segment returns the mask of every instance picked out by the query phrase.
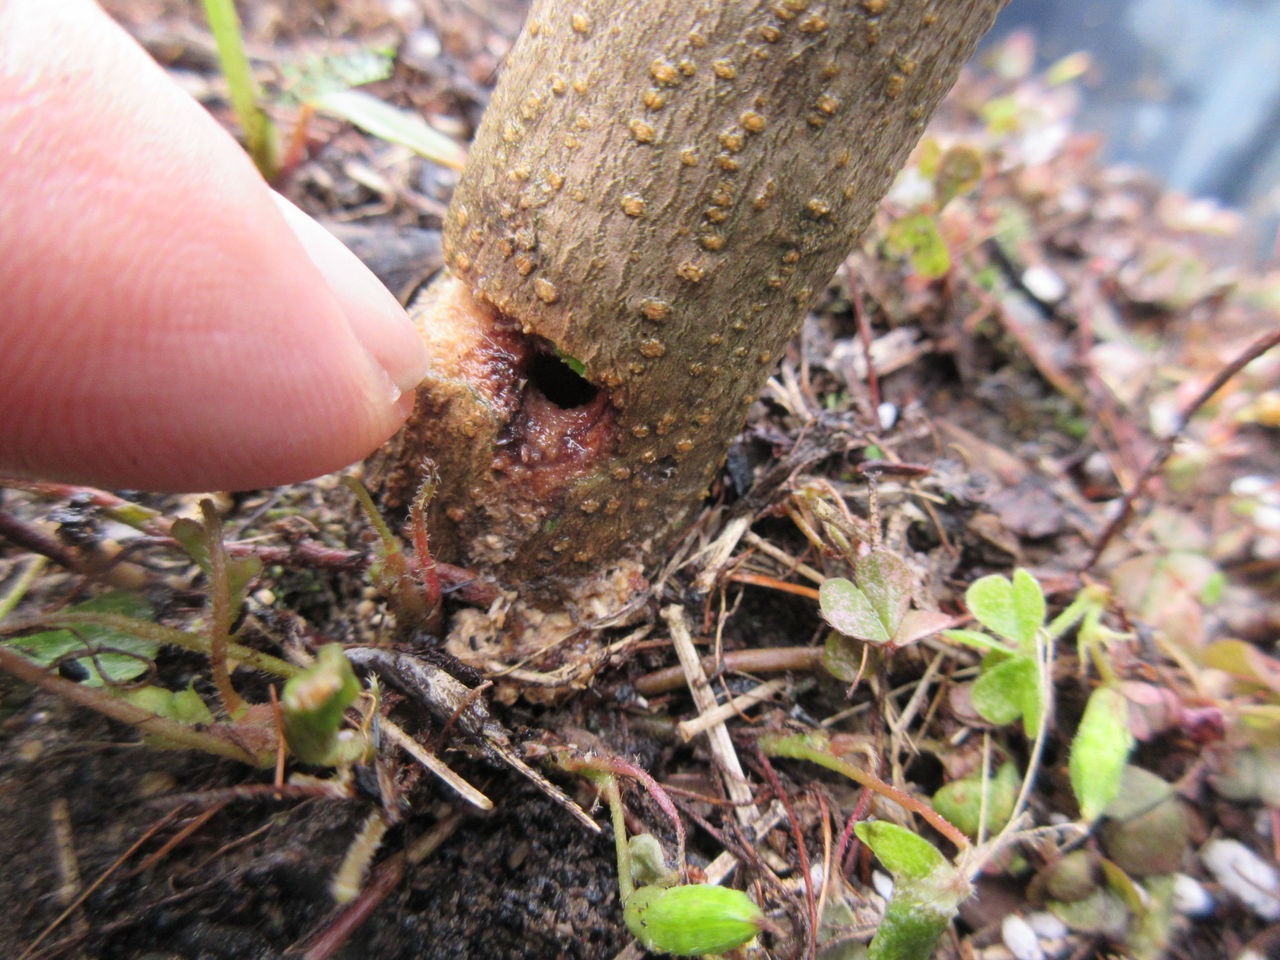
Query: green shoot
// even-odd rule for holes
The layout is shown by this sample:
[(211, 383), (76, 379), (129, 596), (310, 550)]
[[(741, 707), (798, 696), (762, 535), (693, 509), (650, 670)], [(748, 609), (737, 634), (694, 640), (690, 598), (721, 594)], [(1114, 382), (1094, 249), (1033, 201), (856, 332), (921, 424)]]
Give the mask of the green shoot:
[(1097, 819), (1117, 796), (1128, 757), (1136, 741), (1128, 725), (1128, 702), (1116, 688), (1103, 686), (1093, 690), (1071, 746), (1068, 766), (1071, 784), (1084, 819), (1090, 821)]
[[(635, 775), (639, 769), (612, 758), (564, 758), (560, 765), (580, 773), (593, 782), (609, 804), (614, 835), (619, 889), (624, 908), (624, 920), (631, 933), (650, 951), (686, 956), (724, 953), (750, 941), (767, 925), (761, 909), (743, 891), (706, 884), (677, 884), (678, 872), (667, 869), (660, 845), (652, 835), (644, 834), (628, 839), (624, 808), (616, 774)], [(641, 779), (660, 789), (646, 773)]]
[(227, 80), (232, 106), (245, 138), (247, 150), (261, 174), (269, 181), (274, 179), (278, 171), (278, 147), (275, 127), (261, 106), (261, 95), (245, 53), (242, 28), (233, 0), (204, 0), (205, 11), (215, 40), (220, 65)]
[[(1046, 603), (1039, 583), (1026, 570), (1016, 569), (1011, 580), (998, 575), (981, 578), (966, 590), (966, 604), (976, 620), (996, 637), (974, 630), (947, 630), (944, 634), (948, 639), (983, 651), (985, 656), (971, 695), (974, 707), (983, 718), (996, 725), (1010, 724), (1021, 717), (1026, 735), (1036, 741), (1036, 763), (1051, 705), (1053, 651), (1056, 640), (1081, 621), (1080, 654), (1092, 657), (1105, 681), (1091, 696), (1079, 728), (1073, 740), (1069, 765), (1071, 783), (1085, 820), (1095, 820), (1117, 794), (1127, 759), (1135, 741), (1128, 725), (1128, 706), (1102, 649), (1113, 634), (1099, 623), (1107, 600), (1106, 590), (1085, 586), (1066, 609), (1045, 626)], [(1020, 810), (1036, 768), (1032, 763), (1012, 815)]]
[(377, 559), (369, 568), (370, 578), (374, 586), (390, 600), (400, 621), (406, 625), (430, 625), (439, 613), (440, 587), (435, 565), (430, 555), (426, 524), (426, 507), (435, 489), (434, 475), (428, 472), (415, 496), (411, 509), (411, 528), (417, 555), (408, 554), (400, 540), (392, 533), (365, 487), (356, 478), (344, 477), (341, 481), (355, 496), (378, 538)]
[(934, 200), (937, 211), (941, 211), (952, 199), (969, 191), (976, 187), (981, 177), (983, 169), (982, 156), (976, 148), (971, 145), (959, 144), (948, 148), (939, 159), (934, 184)]
[(344, 765), (356, 761), (368, 751), (367, 742), (342, 730), (345, 711), (355, 700), (361, 687), (340, 645), (330, 644), (320, 649), (312, 666), (286, 683), (281, 700), (286, 742), (293, 753), (303, 762), (318, 765)]
[(891, 255), (907, 258), (914, 272), (926, 279), (936, 279), (946, 275), (951, 267), (950, 254), (938, 228), (936, 215), (928, 213), (916, 213), (898, 219), (890, 226), (886, 238), (886, 248)]
[(4, 620), (18, 605), (44, 569), (47, 562), (45, 557), (37, 555), (31, 558), (5, 594), (0, 597), (0, 621)]
[(971, 887), (963, 872), (949, 862), (932, 844), (906, 829), (884, 821), (856, 823), (855, 833), (872, 851), (894, 878), (894, 890), (868, 951), (869, 960), (929, 960), (940, 938), (956, 915), (959, 906), (971, 893)]

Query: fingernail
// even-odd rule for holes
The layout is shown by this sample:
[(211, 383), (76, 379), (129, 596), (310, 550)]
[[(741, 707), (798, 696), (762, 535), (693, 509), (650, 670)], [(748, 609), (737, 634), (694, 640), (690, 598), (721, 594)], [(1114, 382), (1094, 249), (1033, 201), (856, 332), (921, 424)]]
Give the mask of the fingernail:
[(412, 405), (411, 394), (427, 373), (428, 359), (423, 341), (402, 307), (361, 261), (336, 238), (286, 199), (273, 192), (273, 196), (286, 221), (329, 286), (348, 320), (354, 335), (394, 385), (392, 400), (399, 410), (408, 400), (408, 408)]

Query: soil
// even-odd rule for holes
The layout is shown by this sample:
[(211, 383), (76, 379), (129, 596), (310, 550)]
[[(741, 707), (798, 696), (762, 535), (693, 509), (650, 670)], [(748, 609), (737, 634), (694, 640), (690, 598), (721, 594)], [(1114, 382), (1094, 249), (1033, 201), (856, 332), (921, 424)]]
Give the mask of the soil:
[[(799, 564), (847, 577), (850, 565), (829, 540), (815, 547), (800, 525), (818, 523), (804, 496), (834, 494), (861, 520), (872, 518), (913, 575), (915, 606), (963, 618), (964, 587), (985, 574), (1032, 570), (1057, 612), (1087, 583), (1107, 589), (1108, 658), (1120, 679), (1167, 693), (1131, 760), (1175, 786), (1188, 823), (1180, 869), (1218, 894), (1207, 917), (1172, 919), (1149, 946), (1128, 931), (1075, 929), (1051, 946), (1058, 956), (1233, 957), (1248, 942), (1264, 953), (1276, 930), (1217, 887), (1196, 853), (1207, 839), (1232, 836), (1275, 863), (1276, 817), (1268, 793), (1213, 789), (1243, 754), (1275, 758), (1280, 592), (1280, 364), (1273, 349), (1195, 410), (1165, 471), (1145, 484), (1131, 521), (1104, 533), (1175, 418), (1251, 341), (1276, 329), (1280, 281), (1265, 268), (1246, 268), (1255, 240), (1234, 215), (1169, 194), (1137, 172), (1099, 169), (1090, 137), (1070, 132), (1071, 91), (1032, 74), (1016, 44), (996, 66), (963, 79), (930, 133), (938, 145), (973, 144), (987, 172), (934, 218), (953, 265), (928, 278), (884, 243), (894, 221), (928, 206), (927, 146), (912, 162), (927, 199), (913, 198), (910, 176), (890, 196), (872, 234), (817, 304), (736, 442), (698, 522), (621, 626), (574, 635), (575, 657), (626, 641), (570, 690), (529, 686), (479, 660), (451, 666), (468, 685), (488, 673), (492, 710), (532, 760), (567, 742), (629, 759), (669, 788), (685, 814), (695, 870), (729, 848), (748, 861), (737, 873), (777, 924), (756, 956), (805, 956), (807, 907), (798, 833), (810, 864), (826, 864), (848, 814), (867, 805), (847, 781), (794, 760), (775, 763), (792, 814), (746, 852), (705, 736), (684, 743), (672, 724), (698, 715), (683, 683), (661, 690), (652, 675), (676, 662), (661, 608), (681, 603), (704, 653), (822, 646), (830, 633)], [(534, 786), (389, 691), (388, 712), (496, 802), (481, 814), (389, 747), (336, 798), (315, 785), (277, 796), (271, 773), (199, 754), (140, 746), (133, 731), (4, 675), (0, 679), (0, 903), (0, 950), (5, 956), (207, 960), (282, 957), (615, 957), (632, 942), (622, 923), (608, 817), (584, 779), (542, 767), (606, 828), (591, 834)], [(718, 674), (716, 691), (739, 693), (780, 674), (786, 688), (728, 721), (753, 799), (763, 810), (777, 791), (752, 745), (759, 730), (825, 728), (881, 759), (881, 776), (921, 798), (981, 767), (983, 739), (1024, 770), (1033, 752), (1018, 728), (985, 723), (967, 698), (977, 656), (930, 639), (876, 661), (851, 685), (823, 670)], [(388, 101), (417, 109), (465, 143), (522, 13), (517, 4), (478, 4), (425, 14), (349, 0), (322, 5), (285, 0), (250, 8), (250, 45), (267, 80), (304, 54), (390, 43), (402, 52), (392, 77), (369, 88)], [(229, 542), (324, 545), (329, 554), (273, 558), (251, 592), (241, 641), (284, 656), (329, 640), (363, 644), (390, 634), (388, 606), (362, 572), (373, 549), (345, 491), (330, 478), (293, 488), (220, 499)], [(432, 273), (452, 172), (322, 117), (279, 185), (311, 212), (336, 224), (398, 293)], [(1000, 957), (1003, 918), (1035, 911), (1026, 884), (1062, 851), (1047, 834), (990, 866), (939, 955)], [(233, 128), (196, 7), (164, 0), (114, 0), (106, 6)], [(0, 489), (0, 514), (83, 558), (110, 551), (134, 537), (82, 492)], [(1040, 827), (1078, 814), (1066, 768), (1070, 737), (1098, 680), (1064, 641), (1054, 673), (1057, 710), (1029, 814)], [(168, 625), (189, 627), (203, 603), (203, 577), (170, 543), (136, 544), (127, 568)], [(394, 820), (373, 860), (369, 915), (341, 938), (329, 886), (351, 842), (375, 808)], [(870, 856), (863, 850), (830, 870), (847, 878), (854, 941), (871, 936)], [(17, 615), (51, 609), (101, 582), (50, 566)], [(169, 651), (157, 657), (155, 682), (212, 697), (202, 657)], [(675, 844), (667, 820), (642, 788), (626, 787), (630, 826)], [(33, 542), (0, 540), (0, 597), (29, 561)], [(741, 515), (753, 522), (724, 565), (708, 571), (705, 551)], [(413, 865), (395, 859), (435, 829), (443, 840)], [(266, 682), (242, 669), (235, 678), (251, 701), (267, 702)], [(168, 518), (191, 509), (192, 498), (143, 498)], [(1243, 640), (1247, 663), (1224, 666), (1222, 642)], [(828, 928), (824, 956), (844, 956)], [(508, 665), (535, 672), (552, 666), (536, 660)]]

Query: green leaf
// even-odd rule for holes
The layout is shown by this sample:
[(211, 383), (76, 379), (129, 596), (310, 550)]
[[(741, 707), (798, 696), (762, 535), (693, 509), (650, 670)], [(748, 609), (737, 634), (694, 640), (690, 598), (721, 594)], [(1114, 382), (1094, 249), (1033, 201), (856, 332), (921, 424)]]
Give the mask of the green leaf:
[(466, 156), (462, 148), (451, 138), (432, 127), (421, 116), (395, 107), (363, 91), (348, 89), (326, 91), (308, 102), (316, 109), (344, 119), (370, 134), (385, 140), (402, 145), (439, 164), (457, 170), (462, 170)]
[(233, 0), (204, 0), (205, 11), (215, 42), (220, 66), (226, 78), (234, 112), (244, 133), (248, 151), (263, 177), (269, 181), (273, 179), (277, 171), (277, 139), (272, 121), (261, 106), (261, 96), (244, 48), (243, 33)]
[(1026, 656), (1015, 656), (1004, 660), (983, 671), (973, 686), (971, 696), (974, 707), (981, 716), (989, 722), (998, 725), (1010, 724), (1021, 715), (1024, 719), (1024, 727), (1029, 737), (1034, 737), (1038, 731), (1042, 710), (1038, 671), (1035, 661)]
[(1012, 582), (1014, 607), (1020, 632), (1019, 639), (1026, 647), (1033, 647), (1037, 632), (1044, 622), (1046, 614), (1046, 602), (1041, 586), (1035, 578), (1023, 568), (1016, 568), (1013, 573)]
[(302, 762), (314, 764), (335, 764), (348, 761), (363, 751), (363, 744), (340, 740), (340, 734), (345, 712), (359, 693), (360, 685), (340, 645), (335, 643), (320, 648), (313, 665), (287, 681), (281, 699), (285, 736), (290, 749)]
[(856, 644), (838, 631), (833, 630), (828, 633), (824, 646), (822, 657), (824, 668), (836, 678), (846, 683), (852, 683), (858, 675), (866, 646), (860, 643)]
[(863, 821), (854, 825), (855, 833), (872, 851), (897, 882), (904, 881), (921, 880), (932, 875), (938, 870), (949, 866), (947, 860), (933, 844), (909, 830), (886, 821)]
[[(946, 784), (932, 797), (932, 804), (935, 810), (969, 837), (978, 836), (982, 818), (983, 780), (981, 770), (972, 775)], [(988, 834), (996, 832), (1005, 825), (1012, 813), (1019, 785), (1019, 776), (1016, 766), (1010, 762), (1005, 762), (987, 784), (986, 816), (985, 829)]]
[(342, 54), (333, 54), (309, 57), (298, 62), (281, 64), (280, 70), (283, 84), (291, 98), (305, 102), (331, 91), (354, 87), (388, 78), (394, 70), (394, 50), (369, 48)]
[(939, 232), (935, 217), (925, 212), (900, 218), (889, 227), (886, 238), (887, 249), (893, 256), (906, 256), (917, 274), (928, 279), (934, 279), (944, 276), (949, 270), (951, 265), (949, 251)]
[(892, 637), (871, 601), (862, 590), (849, 580), (842, 578), (833, 578), (824, 581), (819, 590), (819, 599), (822, 615), (835, 629), (850, 637), (879, 645), (888, 644)]
[(174, 520), (170, 527), (170, 534), (194, 562), (208, 575), (210, 567), (209, 550), (206, 533), (202, 524), (192, 518), (182, 517)]
[(1101, 862), (1102, 872), (1108, 888), (1119, 898), (1132, 913), (1139, 917), (1146, 909), (1143, 896), (1134, 880), (1117, 864), (1104, 858)]
[(949, 925), (955, 913), (955, 905), (945, 910), (945, 904), (937, 905), (923, 902), (896, 890), (887, 906), (884, 916), (868, 949), (867, 960), (929, 960), (933, 957), (937, 943)]
[(926, 137), (921, 142), (917, 151), (917, 164), (920, 174), (927, 179), (933, 179), (936, 175), (942, 155), (942, 149), (937, 140), (931, 137)]
[(962, 144), (951, 147), (942, 155), (935, 183), (935, 200), (939, 211), (956, 196), (967, 192), (977, 185), (981, 177), (983, 168), (982, 157), (978, 150), (971, 146)]
[(1245, 641), (1228, 639), (1216, 641), (1205, 648), (1200, 658), (1202, 665), (1223, 671), (1249, 684), (1268, 689), (1274, 693), (1280, 693), (1280, 659), (1268, 656), (1259, 648)]
[[(191, 518), (179, 518), (172, 523), (170, 533), (183, 549), (208, 577), (211, 573), (210, 548), (210, 534), (203, 524)], [(251, 555), (236, 557), (226, 555), (225, 562), (228, 585), (228, 595), (229, 610), (239, 611), (245, 599), (250, 582), (261, 573), (262, 563), (258, 557)]]
[(1100, 836), (1105, 854), (1128, 874), (1139, 876), (1173, 873), (1181, 868), (1188, 847), (1190, 828), (1186, 810), (1171, 785), (1149, 771), (1130, 765), (1124, 768), (1120, 789), (1106, 809)]
[[(160, 648), (158, 643), (110, 628), (86, 623), (76, 630), (60, 629), (11, 639), (3, 642), (40, 666), (47, 668), (70, 659), (78, 666), (71, 669), (82, 685), (101, 688), (106, 683), (125, 683), (146, 673)], [(67, 612), (116, 614), (149, 621), (153, 618), (152, 606), (143, 598), (133, 593), (111, 592), (69, 608)], [(83, 652), (83, 657), (71, 656)]]
[(1046, 905), (1050, 911), (1074, 931), (1118, 936), (1125, 930), (1130, 918), (1129, 912), (1122, 901), (1107, 889), (1099, 889), (1083, 899), (1071, 902), (1052, 900), (1047, 901)]
[(959, 904), (972, 891), (968, 880), (932, 844), (908, 830), (884, 821), (856, 823), (854, 830), (894, 877), (894, 891), (868, 953), (869, 960), (928, 960), (932, 955), (938, 939), (954, 917)]
[(151, 685), (127, 691), (123, 695), (124, 699), (159, 716), (189, 725), (206, 724), (213, 724), (215, 719), (207, 705), (195, 690), (194, 681), (185, 689), (176, 692), (156, 685)]
[(649, 950), (683, 956), (724, 953), (750, 941), (764, 925), (763, 913), (747, 894), (739, 890), (706, 884), (692, 884), (666, 888), (646, 885), (634, 891), (624, 905), (624, 919), (629, 930)]
[(1034, 649), (1036, 634), (1043, 623), (1045, 612), (1045, 602), (1039, 583), (1026, 570), (1016, 569), (1011, 582), (1000, 575), (991, 575), (975, 581), (966, 592), (966, 605), (980, 623), (999, 636), (1013, 642), (1026, 652)]
[(1137, 960), (1162, 960), (1170, 954), (1169, 947), (1174, 933), (1178, 928), (1178, 917), (1174, 901), (1175, 876), (1171, 875), (1157, 875), (1146, 878), (1142, 884), (1144, 908), (1137, 916), (1126, 935), (1126, 951)]
[(982, 632), (964, 629), (949, 629), (943, 631), (943, 636), (952, 641), (977, 649), (988, 651), (992, 650), (1014, 655), (1016, 651), (997, 640)]
[(904, 561), (888, 550), (876, 549), (859, 558), (855, 565), (855, 581), (871, 604), (889, 636), (893, 635), (910, 607), (912, 577)]
[(1157, 775), (1143, 768), (1128, 764), (1122, 771), (1121, 788), (1105, 810), (1105, 815), (1113, 819), (1130, 820), (1141, 816), (1175, 796), (1174, 787)]
[(1070, 782), (1085, 820), (1092, 821), (1101, 815), (1118, 794), (1127, 759), (1135, 741), (1128, 725), (1128, 703), (1120, 692), (1110, 687), (1098, 687), (1090, 697), (1071, 747), (1069, 762)]

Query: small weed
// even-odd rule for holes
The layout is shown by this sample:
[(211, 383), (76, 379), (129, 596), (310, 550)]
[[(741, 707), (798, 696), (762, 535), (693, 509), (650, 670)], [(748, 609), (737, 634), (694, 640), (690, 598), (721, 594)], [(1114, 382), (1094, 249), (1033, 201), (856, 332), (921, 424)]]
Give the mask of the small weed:
[[(649, 951), (686, 956), (724, 953), (746, 944), (768, 925), (762, 911), (747, 894), (739, 890), (707, 884), (679, 883), (685, 872), (683, 861), (683, 831), (676, 809), (659, 785), (645, 772), (631, 764), (613, 758), (595, 757), (585, 759), (562, 757), (560, 765), (589, 779), (602, 793), (610, 807), (617, 860), (619, 891), (624, 907), (624, 920), (629, 930)], [(620, 774), (639, 778), (674, 823), (681, 843), (679, 870), (668, 869), (660, 844), (650, 833), (628, 838), (623, 804), (617, 778)]]
[(233, 109), (245, 138), (247, 151), (264, 178), (271, 182), (278, 173), (278, 141), (274, 125), (261, 105), (262, 97), (245, 52), (242, 27), (233, 0), (204, 0), (205, 13), (215, 40), (220, 65), (228, 84)]
[(1086, 821), (1096, 819), (1118, 792), (1124, 767), (1135, 740), (1128, 726), (1128, 707), (1102, 651), (1109, 634), (1099, 623), (1108, 595), (1097, 587), (1085, 587), (1061, 614), (1045, 625), (1046, 603), (1040, 584), (1026, 571), (1018, 568), (1010, 579), (997, 575), (981, 578), (969, 587), (964, 598), (971, 613), (990, 633), (956, 628), (943, 633), (949, 639), (984, 652), (981, 671), (971, 690), (973, 707), (987, 721), (1002, 727), (1021, 718), (1026, 737), (1042, 743), (1044, 726), (1052, 709), (1052, 669), (1055, 641), (1082, 620), (1079, 633), (1082, 656), (1092, 656), (1109, 682), (1093, 691), (1072, 745), (1069, 767), (1072, 786)]
[(449, 168), (461, 170), (467, 156), (462, 147), (415, 114), (393, 106), (365, 92), (353, 88), (390, 77), (394, 59), (388, 51), (369, 49), (342, 56), (313, 57), (280, 67), (285, 91), (279, 98), (281, 105), (298, 107), (297, 126), (288, 149), (288, 156), (282, 159), (278, 132), (263, 104), (267, 101), (255, 80), (245, 51), (242, 28), (233, 0), (204, 0), (206, 15), (215, 39), (220, 65), (228, 85), (233, 110), (244, 136), (246, 149), (263, 177), (271, 183), (298, 161), (310, 115), (318, 111), (342, 119), (383, 140), (405, 146), (424, 157)]

